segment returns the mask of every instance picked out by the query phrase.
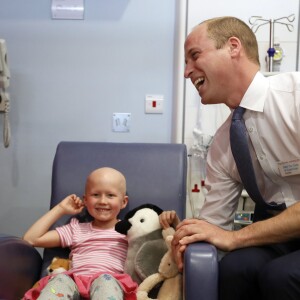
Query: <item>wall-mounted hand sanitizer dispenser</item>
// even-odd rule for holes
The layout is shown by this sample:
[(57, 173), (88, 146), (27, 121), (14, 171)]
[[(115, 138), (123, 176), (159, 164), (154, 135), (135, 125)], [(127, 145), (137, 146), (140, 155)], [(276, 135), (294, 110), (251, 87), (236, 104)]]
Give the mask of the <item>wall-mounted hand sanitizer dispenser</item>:
[(10, 75), (10, 73), (7, 60), (7, 51), (6, 44), (5, 40), (1, 39), (0, 40), (0, 114), (5, 116), (4, 117), (3, 116), (4, 120), (3, 135), (4, 145), (7, 149), (10, 143), (10, 127), (8, 118), (9, 106), (9, 95), (6, 91), (6, 89), (9, 85)]
[(5, 40), (1, 39), (0, 40), (0, 89), (6, 89), (9, 85), (10, 74), (8, 66), (7, 57), (7, 51), (6, 44)]

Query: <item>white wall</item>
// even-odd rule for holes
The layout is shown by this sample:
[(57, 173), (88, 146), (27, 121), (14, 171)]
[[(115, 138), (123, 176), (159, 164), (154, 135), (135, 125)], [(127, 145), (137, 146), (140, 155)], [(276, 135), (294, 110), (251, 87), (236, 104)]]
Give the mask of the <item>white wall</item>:
[[(10, 121), (12, 134), (11, 145), (6, 150), (2, 143), (3, 116), (0, 114), (0, 231), (20, 236), (41, 214), (48, 210), (49, 205), (52, 162), (57, 144), (61, 140), (128, 142), (170, 142), (172, 113), (175, 5), (174, 0), (85, 0), (85, 20), (76, 21), (51, 19), (51, 1), (21, 0), (0, 0), (0, 38), (6, 39), (11, 79), (9, 90), (11, 101)], [(144, 98), (147, 93), (163, 94), (165, 98), (163, 115), (145, 115), (144, 110)], [(114, 112), (131, 112), (131, 127), (129, 133), (112, 133), (112, 116)]]

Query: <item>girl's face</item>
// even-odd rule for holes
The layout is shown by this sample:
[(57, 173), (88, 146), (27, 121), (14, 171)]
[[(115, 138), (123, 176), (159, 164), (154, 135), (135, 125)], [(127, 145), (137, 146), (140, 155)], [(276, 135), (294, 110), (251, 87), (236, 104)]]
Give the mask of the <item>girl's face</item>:
[(119, 178), (115, 176), (116, 174), (109, 174), (97, 174), (90, 176), (86, 188), (86, 193), (84, 196), (84, 202), (87, 209), (89, 213), (94, 219), (93, 226), (105, 229), (113, 228), (118, 220), (117, 217), (121, 209), (125, 208), (128, 202), (128, 198), (125, 194), (124, 188), (122, 188), (122, 183)]

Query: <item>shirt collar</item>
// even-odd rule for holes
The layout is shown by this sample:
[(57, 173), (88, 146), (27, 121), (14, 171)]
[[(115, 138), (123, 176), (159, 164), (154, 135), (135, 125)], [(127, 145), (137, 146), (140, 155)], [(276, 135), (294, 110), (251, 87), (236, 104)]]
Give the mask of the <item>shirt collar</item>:
[(269, 84), (268, 80), (261, 72), (257, 72), (254, 78), (243, 97), (241, 101), (240, 106), (250, 110), (261, 112), (263, 112), (264, 105)]

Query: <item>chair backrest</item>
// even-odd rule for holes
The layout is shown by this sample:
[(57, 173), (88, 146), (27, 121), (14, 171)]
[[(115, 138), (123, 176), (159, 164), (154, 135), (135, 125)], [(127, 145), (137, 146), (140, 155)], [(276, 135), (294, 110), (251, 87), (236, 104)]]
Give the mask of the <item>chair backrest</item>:
[[(181, 218), (185, 216), (186, 191), (187, 154), (185, 145), (181, 144), (137, 143), (114, 143), (92, 142), (62, 142), (58, 145), (53, 164), (52, 183), (51, 208), (61, 201), (64, 197), (72, 193), (82, 196), (84, 194), (85, 182), (87, 177), (91, 171), (100, 167), (112, 167), (120, 171), (125, 175), (127, 183), (127, 191), (129, 198), (128, 206), (122, 211), (121, 219), (126, 212), (142, 204), (149, 203), (154, 204), (165, 210), (174, 209)], [(68, 254), (64, 249), (45, 249), (44, 254), (44, 263), (42, 274), (45, 275), (45, 270), (54, 256), (64, 257)], [(69, 221), (70, 217), (66, 217), (59, 220), (53, 227), (65, 224)]]

